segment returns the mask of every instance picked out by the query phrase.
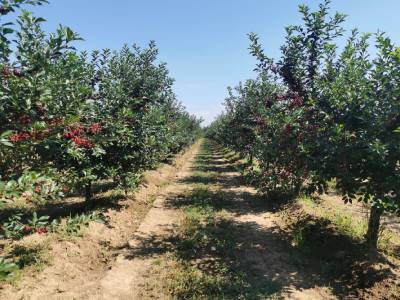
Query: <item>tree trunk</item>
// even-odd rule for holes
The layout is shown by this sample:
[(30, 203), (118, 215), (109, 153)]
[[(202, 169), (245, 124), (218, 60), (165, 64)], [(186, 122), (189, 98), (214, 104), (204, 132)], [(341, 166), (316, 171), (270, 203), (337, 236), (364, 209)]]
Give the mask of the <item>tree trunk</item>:
[(85, 200), (86, 202), (90, 202), (92, 199), (92, 188), (91, 188), (92, 186), (91, 182), (90, 182), (85, 185)]
[(370, 210), (369, 222), (368, 223), (368, 228), (366, 236), (366, 240), (368, 245), (376, 249), (377, 248), (377, 244), (379, 232), (380, 224), (380, 219), (383, 212), (383, 209), (375, 206), (372, 206)]
[(124, 190), (124, 195), (126, 199), (128, 195), (128, 188), (129, 190), (127, 182), (125, 175), (122, 179), (122, 186)]

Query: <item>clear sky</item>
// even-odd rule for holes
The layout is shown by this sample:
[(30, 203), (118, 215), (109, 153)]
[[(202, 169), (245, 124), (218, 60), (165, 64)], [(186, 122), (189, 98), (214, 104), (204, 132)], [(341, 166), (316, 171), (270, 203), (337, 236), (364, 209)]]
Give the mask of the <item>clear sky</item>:
[[(274, 57), (279, 56), (279, 46), (283, 43), (285, 25), (297, 24), (301, 21), (297, 9), (298, 4), (304, 3), (315, 8), (320, 1), (312, 0), (94, 0), (50, 0), (50, 4), (34, 9), (35, 13), (45, 18), (48, 22), (45, 26), (45, 30), (52, 31), (60, 24), (69, 26), (80, 34), (86, 41), (77, 44), (78, 49), (87, 50), (107, 48), (118, 49), (125, 43), (145, 46), (149, 40), (155, 40), (160, 50), (160, 60), (167, 63), (172, 77), (176, 79), (175, 90), (179, 98), (190, 112), (202, 116), (208, 124), (222, 109), (222, 103), (227, 94), (226, 87), (236, 85), (239, 81), (254, 77), (255, 60), (249, 55), (247, 33), (252, 32), (258, 33), (268, 53)], [(333, 10), (348, 14), (347, 28), (357, 27), (362, 32), (375, 32), (379, 29), (386, 32), (400, 46), (400, 0), (333, 0), (332, 5)]]

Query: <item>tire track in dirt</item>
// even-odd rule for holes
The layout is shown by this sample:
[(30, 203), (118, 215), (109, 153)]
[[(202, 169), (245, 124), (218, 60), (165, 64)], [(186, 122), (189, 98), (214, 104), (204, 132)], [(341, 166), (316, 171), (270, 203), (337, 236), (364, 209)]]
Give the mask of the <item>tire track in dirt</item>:
[(181, 217), (179, 210), (173, 208), (166, 204), (166, 199), (177, 197), (189, 190), (189, 187), (181, 181), (190, 175), (191, 169), (195, 156), (193, 154), (186, 162), (180, 171), (176, 174), (175, 178), (156, 199), (152, 208), (147, 215), (132, 238), (128, 243), (128, 247), (119, 255), (114, 266), (106, 274), (101, 282), (101, 286), (100, 299), (141, 299), (141, 289), (146, 282), (146, 278), (154, 262), (160, 255), (164, 254), (164, 249), (171, 248), (171, 244), (167, 241), (174, 236), (178, 230)]

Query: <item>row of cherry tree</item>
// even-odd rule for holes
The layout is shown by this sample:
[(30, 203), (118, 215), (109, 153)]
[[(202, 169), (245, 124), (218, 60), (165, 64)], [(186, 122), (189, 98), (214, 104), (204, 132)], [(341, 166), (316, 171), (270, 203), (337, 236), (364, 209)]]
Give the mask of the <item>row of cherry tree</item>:
[(76, 188), (85, 188), (86, 198), (91, 199), (91, 182), (102, 179), (112, 179), (126, 189), (136, 184), (141, 172), (168, 158), (172, 154), (177, 153), (193, 142), (199, 132), (201, 120), (187, 113), (177, 100), (172, 90), (173, 81), (169, 76), (166, 65), (157, 62), (158, 50), (152, 41), (146, 49), (124, 46), (121, 51), (113, 52), (108, 50), (80, 53), (71, 45), (81, 38), (68, 27), (60, 27), (53, 34), (46, 34), (40, 26), (44, 20), (21, 8), (26, 5), (43, 5), (47, 0), (0, 0), (0, 199), (8, 201), (22, 197), (30, 201), (45, 201), (59, 198)]
[(369, 244), (376, 247), (379, 230), (380, 217), (384, 211), (399, 212), (400, 194), (400, 48), (396, 47), (388, 37), (381, 33), (374, 35), (360, 34), (354, 29), (342, 48), (338, 46), (340, 39), (344, 32), (342, 25), (346, 17), (341, 13), (331, 14), (329, 8), (330, 1), (326, 0), (316, 11), (312, 11), (306, 6), (300, 6), (303, 25), (286, 27), (286, 39), (281, 48), (281, 58), (274, 60), (266, 55), (256, 35), (250, 33), (250, 53), (257, 58), (257, 79), (249, 80), (230, 90), (226, 103), (226, 111), (209, 127), (209, 135), (242, 154), (256, 160), (261, 171), (257, 174), (255, 182), (259, 190), (270, 196), (286, 194), (295, 195), (303, 190), (324, 192), (327, 182), (335, 178), (338, 191), (342, 191), (344, 202), (350, 202), (357, 199), (371, 204), (369, 223), (366, 239)]

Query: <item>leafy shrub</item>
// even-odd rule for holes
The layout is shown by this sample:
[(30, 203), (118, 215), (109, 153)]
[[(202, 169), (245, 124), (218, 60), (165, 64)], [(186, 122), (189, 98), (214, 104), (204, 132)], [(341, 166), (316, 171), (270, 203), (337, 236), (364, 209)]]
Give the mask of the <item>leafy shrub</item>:
[(48, 232), (48, 228), (52, 228), (57, 225), (57, 221), (55, 219), (51, 224), (49, 221), (49, 216), (38, 216), (36, 212), (33, 212), (31, 219), (26, 220), (21, 213), (16, 213), (9, 217), (7, 221), (1, 224), (0, 231), (2, 234), (0, 237), (5, 238), (20, 239), (29, 234), (34, 233), (44, 234)]
[(57, 199), (63, 196), (64, 194), (60, 185), (49, 176), (42, 175), (38, 173), (33, 171), (25, 172), (16, 180), (10, 180), (6, 182), (0, 181), (0, 199), (11, 200), (19, 198), (23, 198), (29, 201), (40, 202), (52, 200)]
[(71, 216), (66, 219), (65, 230), (68, 235), (78, 235), (81, 231), (84, 228), (88, 226), (90, 222), (95, 222), (104, 223), (105, 221), (104, 216), (95, 212), (94, 213), (77, 215), (73, 217)]
[(0, 258), (0, 280), (4, 280), (5, 279), (13, 272), (18, 269), (18, 267), (15, 263), (9, 262), (7, 262), (4, 258)]

